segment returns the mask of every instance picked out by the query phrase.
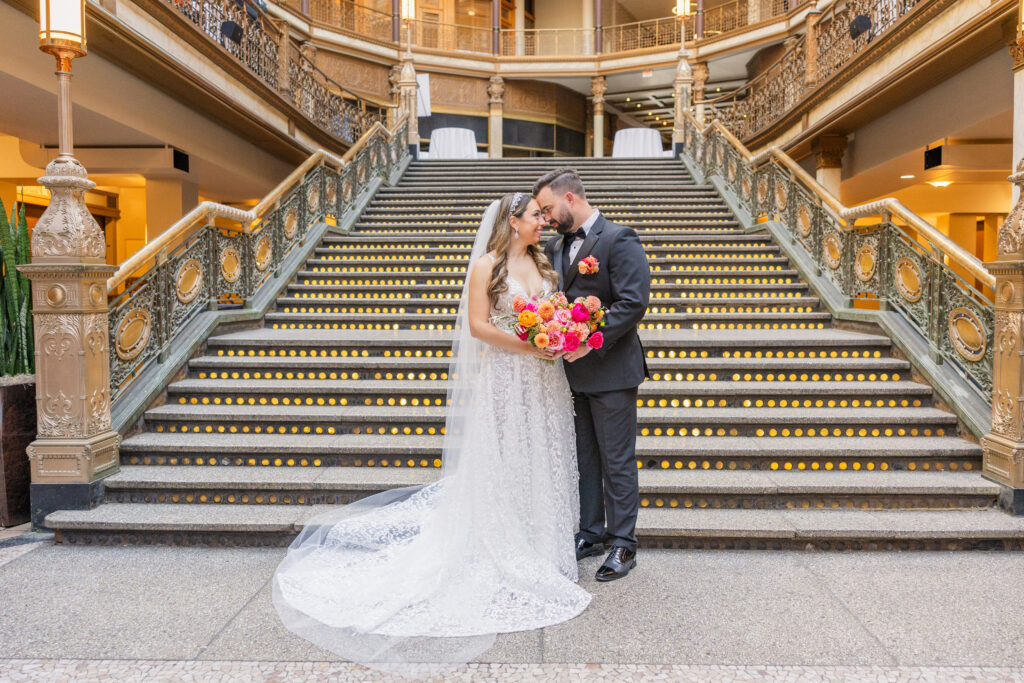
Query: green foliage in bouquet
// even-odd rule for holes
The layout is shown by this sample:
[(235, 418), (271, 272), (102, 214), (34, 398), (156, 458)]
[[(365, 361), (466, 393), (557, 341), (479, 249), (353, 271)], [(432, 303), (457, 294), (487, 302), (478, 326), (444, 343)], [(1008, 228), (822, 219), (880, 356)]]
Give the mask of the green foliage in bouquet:
[(0, 375), (13, 375), (34, 372), (34, 337), (32, 323), (30, 281), (17, 270), (17, 265), (30, 263), (30, 245), (24, 205), (15, 204), (8, 218), (4, 205), (0, 200), (0, 252), (2, 256), (2, 270), (0, 274), (0, 356)]

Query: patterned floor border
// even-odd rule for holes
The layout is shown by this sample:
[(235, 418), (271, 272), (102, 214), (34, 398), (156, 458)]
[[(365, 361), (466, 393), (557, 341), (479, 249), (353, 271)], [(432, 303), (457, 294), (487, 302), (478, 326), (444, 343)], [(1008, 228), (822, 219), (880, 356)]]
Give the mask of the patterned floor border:
[[(957, 683), (1024, 680), (1024, 667), (808, 666), (652, 665), (624, 664), (482, 664), (469, 665), (442, 678), (445, 682), (478, 681), (523, 682), (530, 681), (673, 681), (709, 683), (740, 681), (776, 681), (780, 682), (827, 681), (886, 683), (918, 682)], [(0, 679), (7, 681), (70, 681), (87, 683), (113, 680), (157, 682), (168, 681), (238, 682), (261, 681), (335, 681), (372, 682), (404, 680), (350, 663), (297, 662), (208, 661), (39, 659), (0, 659)]]

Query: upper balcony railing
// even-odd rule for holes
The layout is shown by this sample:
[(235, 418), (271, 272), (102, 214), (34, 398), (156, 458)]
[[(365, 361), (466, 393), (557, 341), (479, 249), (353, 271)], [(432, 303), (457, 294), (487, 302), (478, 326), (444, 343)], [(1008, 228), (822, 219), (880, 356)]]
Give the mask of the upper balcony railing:
[[(597, 30), (590, 28), (535, 28), (531, 29), (501, 29), (496, 54), (508, 57), (586, 56), (597, 54)], [(281, 0), (282, 4), (298, 12), (306, 14), (314, 21), (357, 37), (392, 43), (394, 27), (391, 14), (348, 0)], [(653, 48), (678, 46), (681, 40), (697, 40), (695, 14), (681, 20), (674, 16), (602, 27), (600, 54), (610, 54)], [(495, 55), (493, 31), (490, 27), (436, 22), (417, 19), (401, 26), (399, 42), (403, 47), (410, 39), (413, 46), (432, 50)], [(785, 14), (811, 0), (732, 0), (704, 12), (704, 38), (711, 39)]]
[[(347, 91), (321, 71), (292, 43), (288, 34), (277, 27), (259, 10), (250, 4), (228, 0), (167, 0), (169, 5), (186, 17), (211, 39), (243, 64), (266, 85), (281, 94), (321, 129), (350, 145), (358, 140), (374, 122), (383, 120), (384, 114), (380, 106), (369, 102)], [(337, 18), (340, 22), (345, 16), (339, 14)]]
[[(926, 0), (848, 0), (834, 3), (822, 13), (779, 59), (762, 73), (742, 87), (726, 95), (706, 101), (705, 105), (738, 138), (746, 140), (767, 129), (788, 114), (809, 93), (831, 78)], [(851, 28), (857, 17), (868, 17), (865, 30), (854, 38)]]

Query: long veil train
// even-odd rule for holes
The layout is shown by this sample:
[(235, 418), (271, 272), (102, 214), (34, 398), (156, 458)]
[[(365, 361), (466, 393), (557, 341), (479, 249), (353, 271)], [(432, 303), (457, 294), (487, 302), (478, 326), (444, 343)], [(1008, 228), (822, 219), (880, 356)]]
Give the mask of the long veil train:
[[(421, 676), (441, 673), (475, 658), (491, 647), (497, 633), (539, 628), (573, 618), (586, 608), (591, 596), (575, 584), (575, 558), (555, 563), (540, 548), (571, 549), (571, 528), (578, 510), (559, 493), (568, 484), (575, 490), (574, 444), (539, 454), (515, 444), (515, 424), (530, 424), (555, 439), (573, 440), (567, 388), (549, 398), (526, 395), (539, 382), (565, 382), (561, 369), (526, 357), (496, 357), (494, 349), (471, 336), (466, 319), (468, 268), (455, 329), (441, 479), (434, 484), (386, 491), (310, 519), (273, 576), (273, 602), (285, 626), (298, 635), (349, 660), (406, 675)], [(484, 254), (499, 209), (496, 201), (486, 211), (472, 249), (470, 264)], [(558, 409), (549, 404), (557, 399), (565, 403)]]

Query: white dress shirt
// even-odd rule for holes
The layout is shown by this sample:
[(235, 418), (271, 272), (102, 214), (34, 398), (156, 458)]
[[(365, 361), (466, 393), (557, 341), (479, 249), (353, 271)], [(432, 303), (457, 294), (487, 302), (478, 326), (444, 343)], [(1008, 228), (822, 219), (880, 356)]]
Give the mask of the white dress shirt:
[[(583, 231), (585, 236), (589, 236), (589, 232), (593, 226), (600, 214), (599, 210), (595, 209), (592, 215), (578, 228)], [(576, 258), (582, 246), (584, 240), (575, 239), (570, 247), (569, 256), (569, 262), (572, 263)]]

